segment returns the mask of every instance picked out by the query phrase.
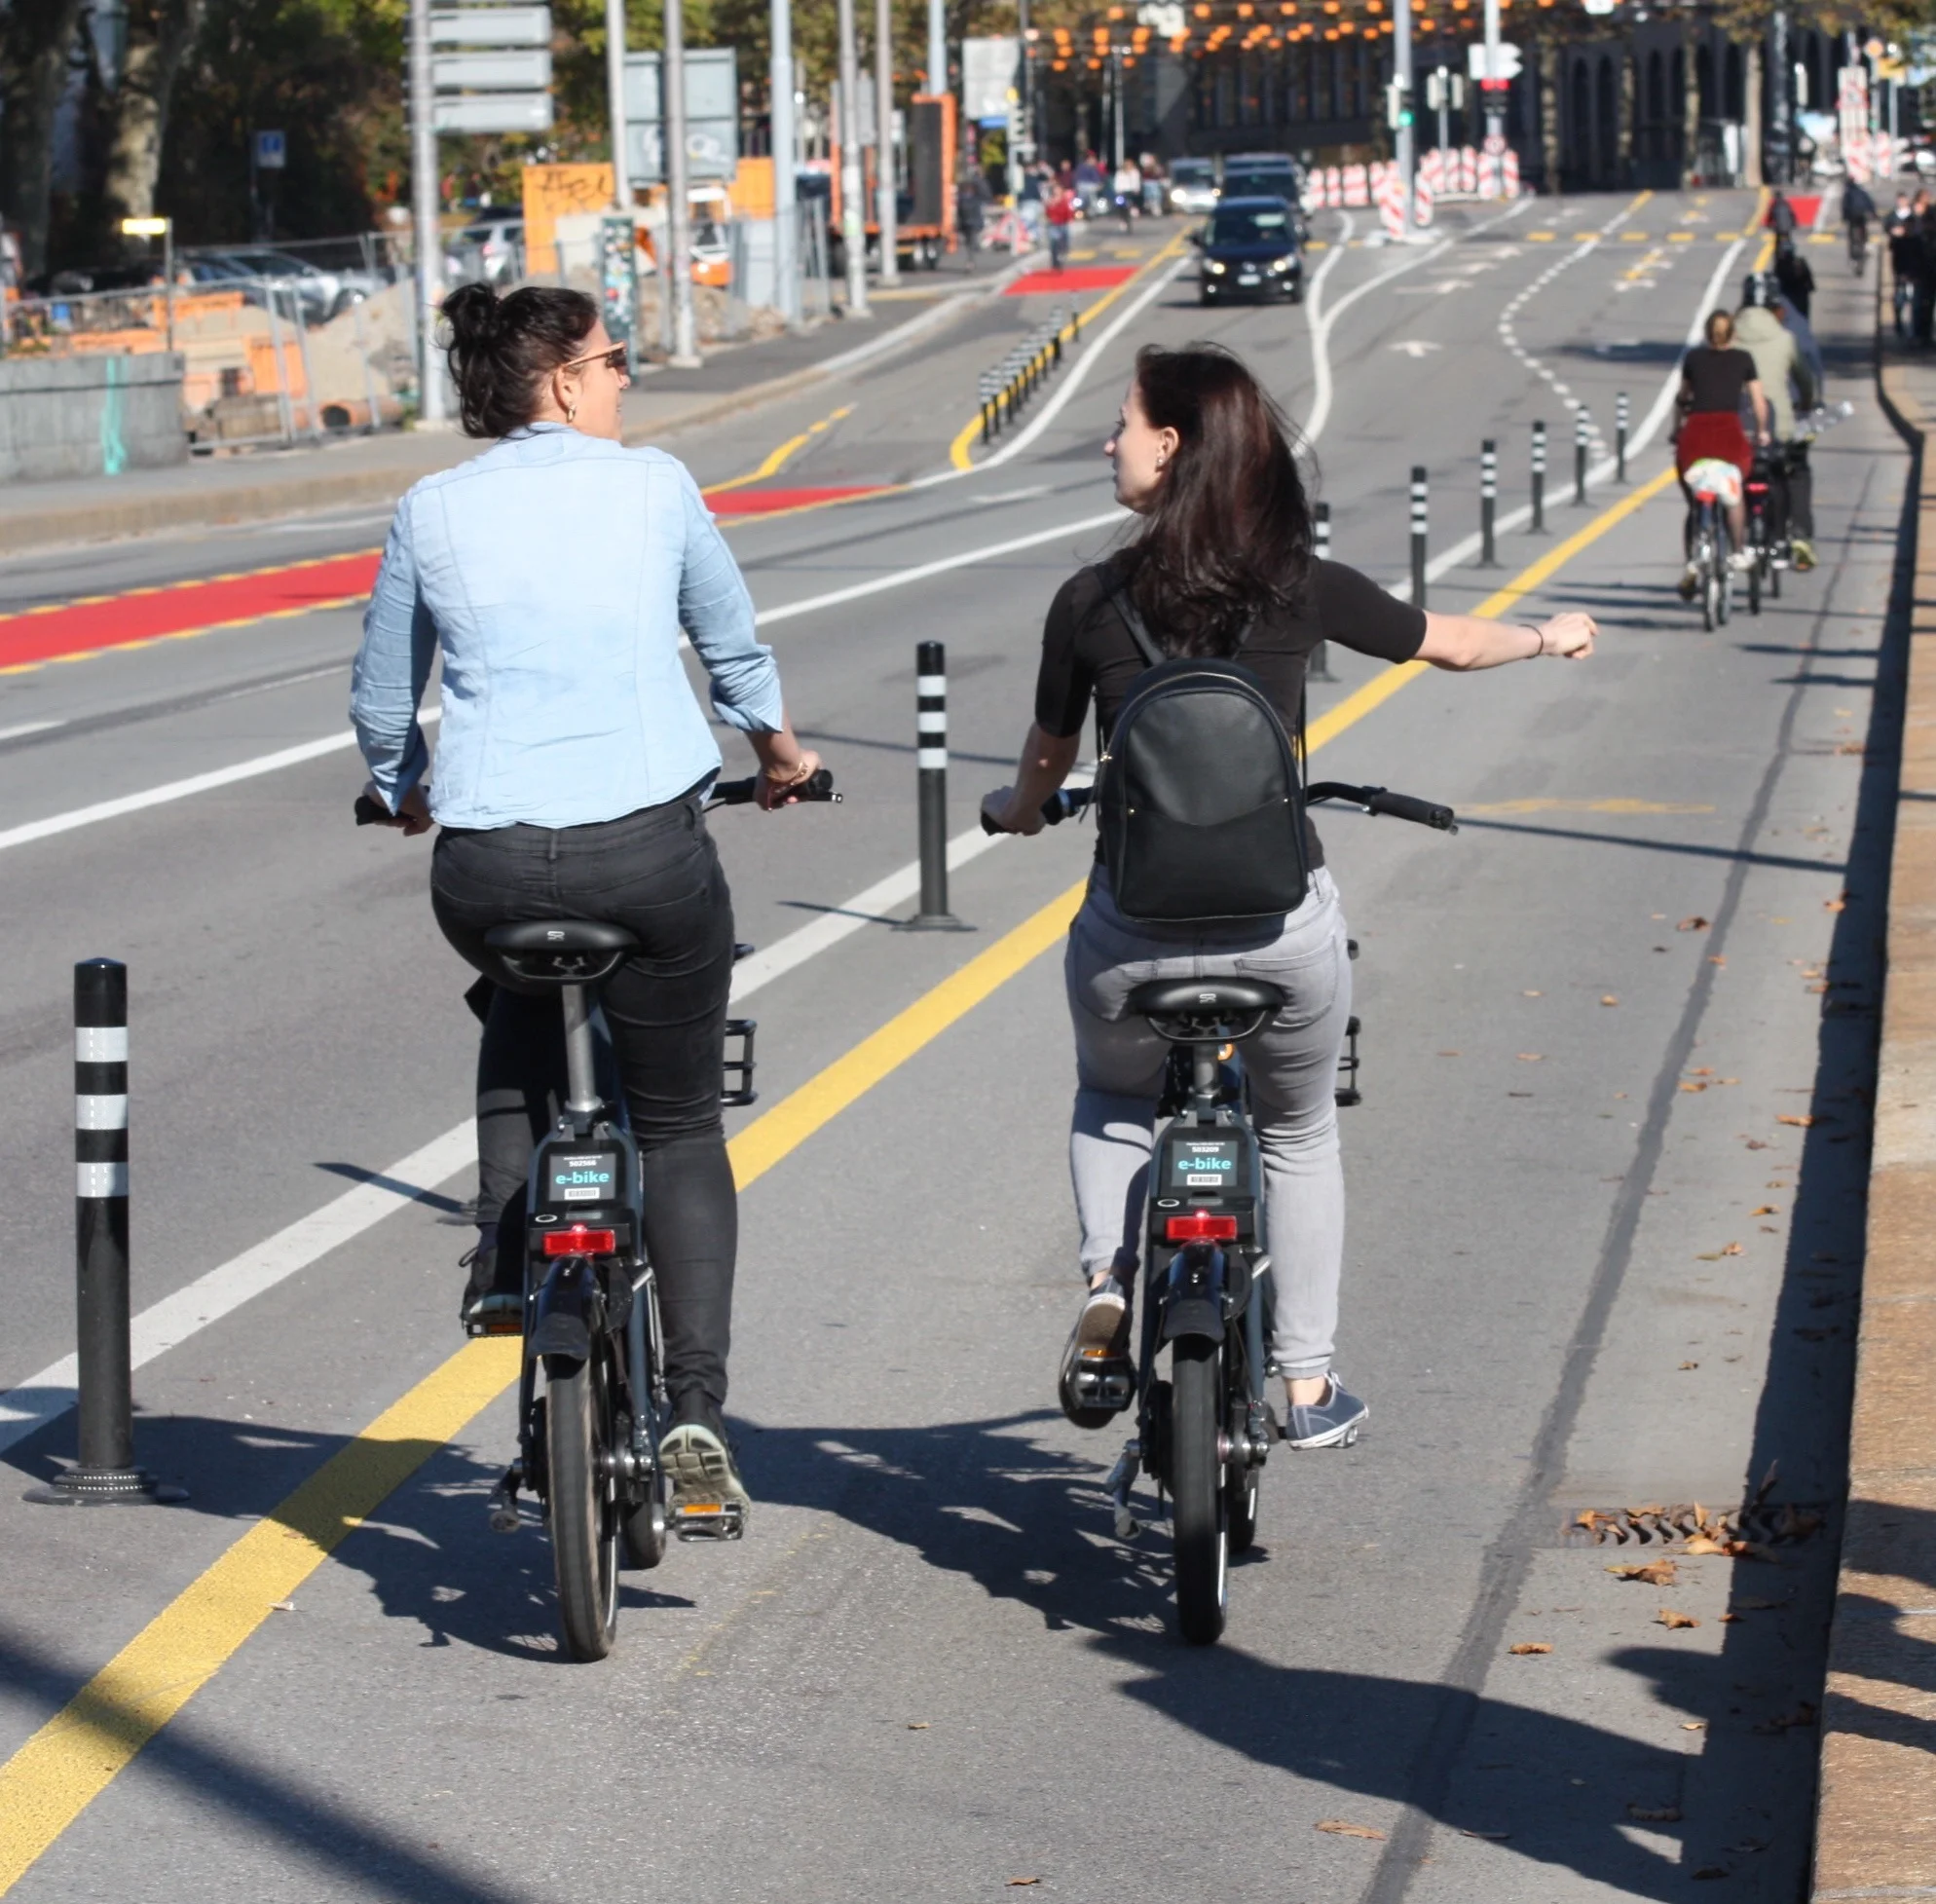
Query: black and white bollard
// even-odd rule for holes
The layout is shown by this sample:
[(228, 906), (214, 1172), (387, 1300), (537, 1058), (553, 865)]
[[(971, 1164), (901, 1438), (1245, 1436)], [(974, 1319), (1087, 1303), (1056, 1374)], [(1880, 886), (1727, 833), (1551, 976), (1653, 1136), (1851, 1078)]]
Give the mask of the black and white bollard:
[(1616, 394), (1616, 479), (1623, 485), (1628, 481), (1627, 468), (1627, 445), (1629, 415), (1628, 395), (1623, 390)]
[(1481, 543), (1478, 567), (1493, 568), (1499, 566), (1496, 557), (1496, 516), (1498, 462), (1494, 439), (1484, 439), (1481, 449), (1480, 487), (1480, 528)]
[[(1330, 504), (1321, 500), (1313, 507), (1314, 556), (1317, 561), (1328, 561), (1330, 557)], [(1327, 643), (1321, 642), (1312, 651), (1306, 673), (1307, 682), (1333, 682), (1336, 678), (1328, 668)]]
[(1532, 426), (1531, 471), (1531, 506), (1530, 533), (1545, 534), (1545, 483), (1546, 465), (1546, 430), (1544, 421), (1535, 421)]
[(1583, 405), (1575, 411), (1575, 486), (1574, 506), (1587, 505), (1587, 483), (1589, 441), (1589, 418)]
[(75, 1038), (78, 1460), (53, 1483), (26, 1491), (26, 1501), (54, 1505), (148, 1503), (184, 1500), (184, 1490), (160, 1485), (135, 1465), (132, 1429), (130, 1270), (127, 968), (118, 961), (97, 957), (75, 966)]
[(967, 930), (949, 911), (947, 853), (947, 691), (945, 647), (941, 642), (923, 641), (917, 645), (916, 677), (917, 702), (917, 819), (920, 887), (919, 912), (905, 923), (909, 930)]
[(1428, 526), (1428, 473), (1424, 466), (1414, 466), (1411, 470), (1410, 493), (1411, 597), (1413, 606), (1422, 610), (1426, 607)]

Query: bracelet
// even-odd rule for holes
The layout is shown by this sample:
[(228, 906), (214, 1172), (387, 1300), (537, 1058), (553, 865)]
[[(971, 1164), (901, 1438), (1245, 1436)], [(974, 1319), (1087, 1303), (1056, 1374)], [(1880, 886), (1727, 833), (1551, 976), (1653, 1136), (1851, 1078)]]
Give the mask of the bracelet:
[(1546, 652), (1545, 637), (1543, 628), (1534, 624), (1522, 624), (1527, 631), (1535, 633), (1537, 645), (1535, 655), (1526, 658), (1538, 658), (1545, 655)]
[(807, 764), (802, 760), (790, 768), (777, 773), (770, 767), (764, 769), (764, 777), (773, 784), (779, 786), (788, 786), (798, 784), (807, 776)]

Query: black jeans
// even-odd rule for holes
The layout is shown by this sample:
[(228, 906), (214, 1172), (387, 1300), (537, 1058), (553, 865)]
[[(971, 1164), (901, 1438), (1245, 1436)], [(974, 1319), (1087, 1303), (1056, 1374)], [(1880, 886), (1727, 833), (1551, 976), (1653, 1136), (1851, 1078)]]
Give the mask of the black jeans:
[[(736, 1202), (720, 1109), (724, 1031), (733, 960), (730, 896), (695, 795), (607, 822), (558, 830), (520, 824), (492, 830), (445, 829), (435, 842), (431, 900), (438, 924), (459, 954), (498, 982), (484, 1027), (478, 1066), (479, 1225), (495, 1224), (514, 1198), (521, 1209), (532, 1151), (565, 1096), (562, 1014), (556, 991), (524, 994), (509, 988), (483, 946), (484, 933), (496, 924), (524, 919), (577, 917), (617, 923), (634, 932), (642, 948), (599, 990), (641, 1163), (646, 1245), (657, 1276), (666, 1345), (667, 1382), (676, 1407), (702, 1396), (709, 1415), (725, 1403), (736, 1244)], [(503, 1253), (521, 1254), (521, 1238), (505, 1236)]]

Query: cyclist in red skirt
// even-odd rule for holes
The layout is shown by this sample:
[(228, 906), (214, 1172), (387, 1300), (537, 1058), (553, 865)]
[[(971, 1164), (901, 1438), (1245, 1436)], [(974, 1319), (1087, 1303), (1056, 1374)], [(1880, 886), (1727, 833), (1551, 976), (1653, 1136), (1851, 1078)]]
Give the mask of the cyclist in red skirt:
[[(1686, 477), (1694, 464), (1709, 459), (1733, 464), (1745, 485), (1754, 456), (1740, 418), (1744, 392), (1752, 407), (1757, 444), (1769, 445), (1769, 409), (1752, 355), (1734, 344), (1734, 323), (1729, 312), (1715, 311), (1704, 325), (1705, 343), (1687, 352), (1677, 402), (1676, 467), (1689, 507), (1685, 545), (1691, 551), (1696, 501)], [(1727, 510), (1731, 566), (1742, 571), (1753, 561), (1746, 544), (1745, 505), (1738, 488)], [(1691, 564), (1679, 584), (1683, 598), (1692, 599), (1699, 579)]]

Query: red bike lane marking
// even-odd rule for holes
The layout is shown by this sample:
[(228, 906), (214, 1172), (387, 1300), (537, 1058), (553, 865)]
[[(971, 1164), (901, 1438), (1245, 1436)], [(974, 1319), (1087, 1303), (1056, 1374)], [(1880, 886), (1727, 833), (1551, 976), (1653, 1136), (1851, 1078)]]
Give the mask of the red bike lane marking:
[(1117, 267), (1076, 267), (1060, 271), (1044, 270), (1027, 273), (1009, 285), (1003, 295), (1020, 296), (1114, 288), (1136, 275), (1139, 266)]

